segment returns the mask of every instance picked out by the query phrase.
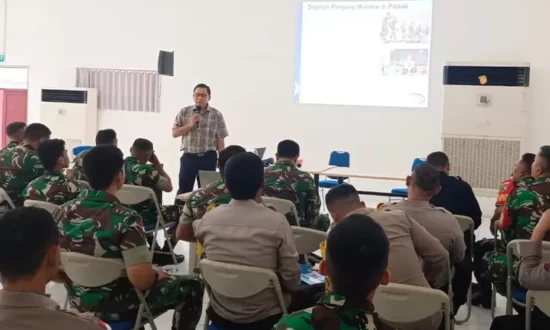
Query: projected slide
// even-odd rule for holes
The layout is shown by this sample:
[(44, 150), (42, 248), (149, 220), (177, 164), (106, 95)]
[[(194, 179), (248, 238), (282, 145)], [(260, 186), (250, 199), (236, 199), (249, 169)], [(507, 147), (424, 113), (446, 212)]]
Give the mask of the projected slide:
[(326, 2), (305, 2), (300, 6), (296, 76), (294, 98), (297, 103), (316, 104), (402, 107), (427, 107), (428, 101), (430, 44), (432, 12), (432, 1), (417, 0), (405, 1)]

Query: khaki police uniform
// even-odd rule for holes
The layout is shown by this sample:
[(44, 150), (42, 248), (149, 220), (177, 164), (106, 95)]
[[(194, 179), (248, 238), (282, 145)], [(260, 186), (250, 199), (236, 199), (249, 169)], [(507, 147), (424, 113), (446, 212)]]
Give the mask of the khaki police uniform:
[(89, 313), (83, 314), (73, 310), (64, 310), (60, 309), (57, 303), (45, 295), (33, 293), (12, 292), (0, 290), (0, 329), (12, 330), (40, 330), (44, 329), (59, 330), (101, 330), (110, 329), (110, 327)]
[(444, 208), (436, 207), (426, 201), (408, 200), (401, 200), (403, 201), (389, 203), (382, 206), (381, 210), (403, 210), (412, 218), (425, 228), (429, 233), (440, 241), (443, 246), (449, 253), (452, 264), (460, 263), (464, 258), (466, 249), (466, 245), (464, 239), (464, 234), (458, 222), (454, 216)]

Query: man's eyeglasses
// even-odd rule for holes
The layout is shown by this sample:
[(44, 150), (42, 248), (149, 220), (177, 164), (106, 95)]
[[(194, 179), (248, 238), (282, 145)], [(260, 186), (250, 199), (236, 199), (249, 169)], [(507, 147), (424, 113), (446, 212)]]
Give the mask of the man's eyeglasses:
[(208, 96), (208, 94), (202, 93), (194, 93), (193, 96), (195, 98), (207, 98)]

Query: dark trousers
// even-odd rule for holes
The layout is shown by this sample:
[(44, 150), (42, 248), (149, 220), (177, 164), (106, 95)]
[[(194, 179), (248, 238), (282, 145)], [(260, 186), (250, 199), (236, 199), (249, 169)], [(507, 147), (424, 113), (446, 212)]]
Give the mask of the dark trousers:
[[(271, 330), (275, 324), (279, 321), (283, 314), (277, 314), (255, 322), (245, 324), (232, 322), (223, 318), (215, 313), (213, 309), (209, 307), (206, 312), (210, 318), (211, 322), (220, 327), (227, 330)], [(325, 283), (307, 286), (305, 285), (299, 290), (292, 294), (291, 302), (287, 312), (291, 313), (309, 308), (315, 305), (325, 292)]]
[(482, 297), (487, 300), (491, 300), (492, 288), (491, 279), (489, 271), (486, 267), (483, 261), (485, 254), (489, 252), (494, 250), (494, 239), (483, 239), (474, 243), (474, 274), (476, 278), (478, 284), (479, 290), (478, 294)]
[(180, 159), (179, 184), (179, 188), (177, 194), (181, 194), (193, 191), (194, 184), (200, 170), (209, 171), (215, 171), (217, 163), (217, 151), (209, 151), (203, 154), (196, 154), (184, 153)]
[(460, 306), (464, 305), (467, 301), (467, 296), (469, 287), (472, 280), (472, 273), (473, 267), (472, 262), (469, 258), (465, 258), (462, 262), (454, 265), (454, 275), (452, 279), (453, 299), (453, 305), (454, 311), (452, 312), (456, 315)]
[[(491, 325), (490, 330), (525, 330), (525, 311), (521, 311), (516, 315), (507, 315), (496, 317), (493, 321)], [(531, 314), (531, 330), (546, 330), (550, 329), (550, 318), (547, 316), (537, 308), (535, 307)]]

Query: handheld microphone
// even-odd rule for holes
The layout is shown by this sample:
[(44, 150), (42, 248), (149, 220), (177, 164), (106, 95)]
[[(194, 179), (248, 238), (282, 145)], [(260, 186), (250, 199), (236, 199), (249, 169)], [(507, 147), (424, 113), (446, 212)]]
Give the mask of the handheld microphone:
[[(198, 105), (193, 109), (193, 113), (196, 114), (200, 114), (201, 112), (201, 107), (202, 106)], [(197, 121), (195, 124), (195, 126), (197, 126), (199, 122)]]

